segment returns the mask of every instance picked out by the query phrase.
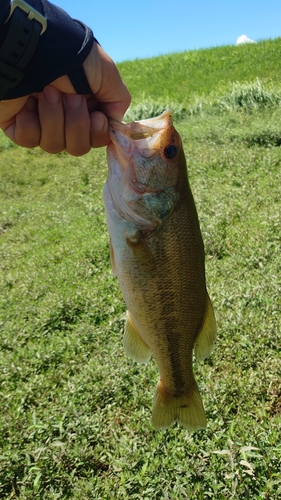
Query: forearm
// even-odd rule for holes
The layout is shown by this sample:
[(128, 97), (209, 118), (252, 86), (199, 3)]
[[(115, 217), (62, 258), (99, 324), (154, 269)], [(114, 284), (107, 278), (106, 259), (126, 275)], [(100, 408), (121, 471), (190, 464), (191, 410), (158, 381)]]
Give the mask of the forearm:
[[(87, 57), (92, 47), (94, 38), (91, 30), (79, 22), (72, 19), (62, 10), (46, 0), (41, 0), (42, 13), (47, 21), (47, 29), (40, 37), (37, 49), (34, 54), (25, 71), (22, 79), (17, 86), (9, 90), (3, 99), (11, 99), (42, 91), (44, 87), (63, 75), (73, 74), (82, 64)], [(0, 59), (1, 57), (1, 46), (5, 37), (6, 24), (4, 24), (9, 14), (10, 6), (10, 0), (1, 0), (4, 5), (0, 15)]]

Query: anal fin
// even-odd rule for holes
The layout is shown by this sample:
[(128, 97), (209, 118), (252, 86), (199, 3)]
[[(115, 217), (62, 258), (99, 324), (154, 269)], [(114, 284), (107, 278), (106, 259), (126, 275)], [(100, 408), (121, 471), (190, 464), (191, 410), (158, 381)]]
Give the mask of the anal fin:
[(206, 302), (206, 307), (202, 326), (195, 340), (194, 345), (195, 356), (199, 361), (204, 359), (211, 353), (216, 337), (217, 327), (212, 305), (209, 297), (207, 293)]
[(205, 428), (207, 424), (203, 405), (197, 384), (194, 379), (194, 385), (185, 393), (180, 396), (175, 396), (167, 392), (162, 381), (160, 379), (155, 392), (152, 413), (152, 422), (156, 430), (164, 429), (169, 427), (176, 421), (191, 431), (194, 431)]
[(134, 325), (129, 311), (127, 311), (127, 315), (126, 319), (124, 332), (123, 343), (124, 349), (128, 356), (134, 360), (140, 363), (147, 363), (151, 356), (151, 351), (150, 349), (141, 338)]

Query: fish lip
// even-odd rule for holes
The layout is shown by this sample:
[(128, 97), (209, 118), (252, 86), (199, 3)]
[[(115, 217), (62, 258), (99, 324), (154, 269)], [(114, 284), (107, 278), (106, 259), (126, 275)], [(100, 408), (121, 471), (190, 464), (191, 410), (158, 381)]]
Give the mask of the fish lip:
[(108, 118), (109, 128), (115, 129), (121, 129), (129, 126), (135, 128), (139, 126), (145, 126), (152, 129), (156, 131), (166, 127), (172, 124), (172, 115), (170, 110), (165, 110), (161, 115), (154, 117), (146, 119), (131, 122), (131, 123), (127, 124), (124, 122), (120, 122), (112, 118)]
[(158, 130), (162, 129), (166, 129), (167, 127), (172, 125), (172, 115), (171, 111), (168, 109), (164, 111), (163, 112), (163, 113), (158, 116), (142, 120), (136, 121), (138, 122), (133, 122), (153, 129)]

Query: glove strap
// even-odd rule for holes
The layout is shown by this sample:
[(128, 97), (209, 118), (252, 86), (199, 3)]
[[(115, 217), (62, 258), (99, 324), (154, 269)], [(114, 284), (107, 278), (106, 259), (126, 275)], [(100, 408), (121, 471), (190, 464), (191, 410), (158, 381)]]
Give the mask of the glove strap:
[(0, 100), (3, 100), (8, 90), (18, 85), (24, 76), (25, 70), (36, 50), (39, 42), (40, 37), (47, 27), (47, 21), (40, 12), (41, 8), (41, 0), (13, 0), (11, 4), (11, 8), (9, 16), (4, 26), (3, 33), (0, 42)]

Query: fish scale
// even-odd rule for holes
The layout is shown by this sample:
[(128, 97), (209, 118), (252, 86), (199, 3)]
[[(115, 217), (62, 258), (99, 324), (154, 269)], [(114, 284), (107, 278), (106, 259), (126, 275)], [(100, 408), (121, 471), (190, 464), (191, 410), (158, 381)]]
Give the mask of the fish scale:
[(200, 394), (193, 374), (192, 359), (193, 348), (198, 359), (202, 359), (210, 353), (216, 337), (216, 323), (211, 303), (206, 289), (205, 276), (204, 249), (195, 205), (188, 181), (185, 158), (180, 137), (173, 126), (170, 112), (166, 111), (156, 118), (125, 124), (110, 119), (110, 131), (111, 143), (108, 147), (108, 177), (104, 190), (104, 197), (108, 229), (110, 237), (111, 257), (113, 270), (119, 281), (124, 299), (128, 309), (123, 342), (125, 350), (135, 361), (147, 363), (152, 354), (158, 366), (160, 376), (155, 392), (152, 413), (152, 421), (156, 429), (167, 428), (176, 421), (193, 431), (206, 426), (206, 419)]

